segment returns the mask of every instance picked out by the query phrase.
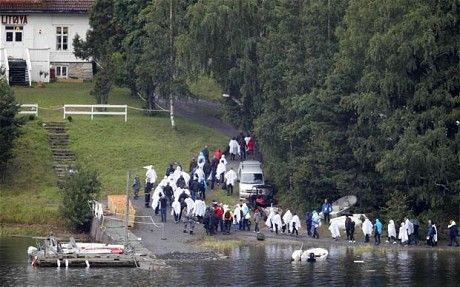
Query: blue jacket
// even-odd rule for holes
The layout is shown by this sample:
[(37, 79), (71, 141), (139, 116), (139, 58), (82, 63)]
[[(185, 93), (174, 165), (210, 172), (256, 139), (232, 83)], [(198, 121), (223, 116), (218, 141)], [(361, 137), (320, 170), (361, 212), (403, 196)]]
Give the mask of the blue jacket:
[(379, 234), (382, 234), (383, 225), (378, 218), (377, 220), (376, 218), (374, 226), (374, 231)]
[(323, 214), (329, 214), (332, 210), (332, 205), (329, 203), (324, 203), (322, 206), (322, 210)]

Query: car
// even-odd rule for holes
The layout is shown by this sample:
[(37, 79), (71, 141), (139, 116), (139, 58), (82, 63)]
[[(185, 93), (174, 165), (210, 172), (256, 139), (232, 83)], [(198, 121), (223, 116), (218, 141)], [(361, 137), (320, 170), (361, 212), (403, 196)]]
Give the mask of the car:
[(258, 161), (252, 160), (244, 161), (240, 163), (237, 174), (238, 178), (239, 186), (239, 195), (241, 199), (248, 199), (253, 192), (254, 186), (261, 185), (265, 184), (264, 176), (262, 168), (262, 164)]

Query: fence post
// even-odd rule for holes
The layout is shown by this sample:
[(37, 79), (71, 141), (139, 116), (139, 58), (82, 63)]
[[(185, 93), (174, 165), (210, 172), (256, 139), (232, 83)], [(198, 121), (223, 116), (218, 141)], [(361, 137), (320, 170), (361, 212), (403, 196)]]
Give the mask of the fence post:
[(67, 118), (66, 117), (66, 105), (64, 105), (63, 110), (63, 119)]
[(95, 106), (91, 105), (91, 120), (93, 120), (94, 107)]
[(127, 122), (127, 105), (125, 105), (125, 122)]

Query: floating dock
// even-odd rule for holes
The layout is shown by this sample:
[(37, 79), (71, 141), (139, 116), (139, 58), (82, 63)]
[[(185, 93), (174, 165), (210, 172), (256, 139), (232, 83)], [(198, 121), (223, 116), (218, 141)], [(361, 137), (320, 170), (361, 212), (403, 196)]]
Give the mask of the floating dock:
[(32, 260), (32, 265), (40, 267), (85, 267), (90, 268), (97, 267), (138, 267), (137, 262), (133, 256), (130, 256), (121, 254), (119, 255), (96, 255), (86, 256), (68, 257), (70, 258), (53, 256), (40, 257), (38, 256)]

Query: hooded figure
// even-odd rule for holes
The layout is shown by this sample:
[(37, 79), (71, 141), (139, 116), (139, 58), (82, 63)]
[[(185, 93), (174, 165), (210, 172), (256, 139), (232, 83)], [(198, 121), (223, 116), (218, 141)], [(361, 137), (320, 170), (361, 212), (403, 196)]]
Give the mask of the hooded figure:
[(459, 244), (457, 240), (458, 233), (458, 229), (456, 224), (455, 221), (451, 220), (449, 226), (448, 224), (449, 234), (450, 241), (449, 246), (452, 246), (453, 244), (453, 242), (455, 242), (457, 247), (459, 246)]
[(383, 225), (378, 218), (377, 220), (376, 218), (374, 228), (374, 232), (375, 244), (378, 245), (381, 243), (381, 236), (383, 229)]
[(281, 228), (282, 224), (282, 222), (280, 214), (277, 212), (276, 212), (272, 219), (272, 222), (274, 226), (276, 234), (278, 234), (278, 230)]
[(402, 222), (400, 227), (399, 230), (399, 234), (398, 239), (399, 239), (401, 244), (407, 244), (408, 240), (408, 235), (406, 226), (404, 222)]
[[(293, 217), (291, 212), (289, 211), (291, 210), (287, 210), (283, 216), (282, 219), (283, 219), (283, 223), (285, 224), (289, 234), (290, 233), (291, 233), (290, 223), (292, 219), (292, 217)], [(284, 227), (283, 229), (283, 234), (284, 232)], [(297, 227), (299, 226), (298, 224)]]
[(197, 216), (199, 222), (202, 222), (202, 218), (204, 217), (206, 209), (206, 205), (204, 201), (199, 198), (194, 202), (194, 215)]
[(205, 179), (205, 174), (202, 168), (200, 167), (198, 167), (195, 171), (194, 175), (198, 177), (198, 182), (202, 183)]
[(362, 225), (362, 230), (365, 237), (365, 242), (369, 242), (369, 238), (372, 233), (373, 226), (371, 222), (368, 218), (366, 218)]
[(274, 208), (272, 207), (270, 207), (269, 212), (269, 216), (268, 214), (267, 219), (265, 223), (268, 228), (270, 228), (270, 231), (273, 231), (273, 224), (272, 220), (274, 215), (275, 215)]
[(182, 171), (180, 166), (177, 166), (173, 174), (174, 181), (177, 182), (177, 181), (181, 175)]
[[(300, 230), (301, 226), (300, 220), (298, 215), (295, 212), (290, 221), (289, 220), (289, 225), (288, 225), (290, 229), (289, 230), (291, 234), (294, 234), (294, 231), (298, 237), (298, 231)], [(284, 217), (283, 218), (284, 220)]]
[(412, 222), (407, 218), (406, 218), (405, 222), (405, 226), (407, 231), (408, 237), (408, 244), (411, 244), (413, 240), (414, 227)]
[(200, 152), (198, 157), (198, 161), (197, 163), (199, 168), (203, 169), (204, 165), (206, 161), (206, 159), (203, 153), (201, 152)]
[(186, 202), (187, 210), (185, 215), (187, 216), (191, 216), (193, 215), (194, 207), (195, 205), (193, 200), (189, 197), (188, 197), (184, 200), (185, 204)]
[(216, 172), (216, 178), (220, 181), (218, 182), (223, 183), (224, 181), (224, 175), (226, 171), (226, 165), (224, 160), (222, 159), (221, 159), (217, 167)]
[(317, 230), (317, 229), (320, 225), (320, 218), (318, 213), (315, 209), (312, 213), (312, 234), (313, 238), (319, 238), (319, 234)]
[(235, 160), (235, 157), (238, 153), (239, 155), (239, 145), (235, 138), (232, 138), (229, 143), (229, 152), (231, 156), (231, 160)]
[(157, 175), (152, 165), (148, 165), (150, 166), (143, 167), (147, 169), (146, 174), (146, 183), (148, 184), (152, 184), (152, 188), (157, 178)]
[(223, 153), (220, 159), (221, 162), (222, 160), (226, 167), (227, 164), (227, 161), (225, 156)]
[(175, 223), (177, 223), (179, 222), (181, 218), (180, 217), (180, 212), (181, 206), (178, 200), (175, 200), (172, 204), (171, 215), (174, 216)]
[(396, 229), (395, 224), (393, 220), (390, 220), (388, 226), (388, 240), (391, 244), (392, 241), (394, 245), (396, 242), (396, 237), (397, 237), (396, 233)]
[(333, 220), (329, 222), (331, 223), (330, 224), (329, 229), (331, 233), (332, 238), (336, 240), (338, 240), (340, 237), (340, 232), (339, 227), (337, 221), (338, 220)]

